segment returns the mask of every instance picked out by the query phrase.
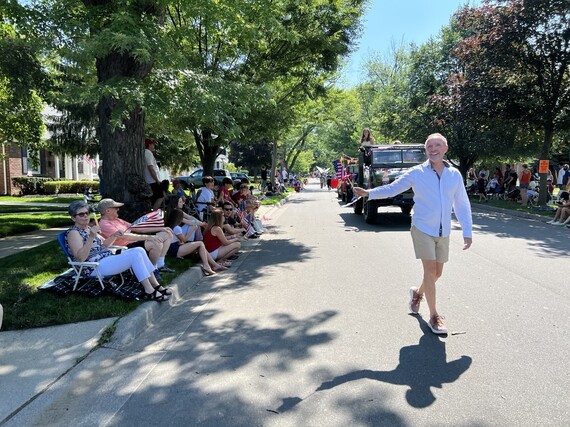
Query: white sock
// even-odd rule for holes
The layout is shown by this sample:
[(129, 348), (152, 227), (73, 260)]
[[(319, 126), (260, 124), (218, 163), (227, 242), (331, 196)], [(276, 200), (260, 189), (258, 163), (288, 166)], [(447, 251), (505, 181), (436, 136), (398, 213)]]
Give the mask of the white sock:
[(165, 257), (159, 257), (157, 261), (157, 268), (160, 268), (164, 266), (165, 264)]

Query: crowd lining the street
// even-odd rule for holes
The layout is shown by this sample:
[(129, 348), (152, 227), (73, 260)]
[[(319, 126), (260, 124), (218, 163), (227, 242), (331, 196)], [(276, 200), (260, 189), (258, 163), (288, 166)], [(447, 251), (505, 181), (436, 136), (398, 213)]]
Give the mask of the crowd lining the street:
[[(174, 183), (174, 191), (170, 193), (166, 184), (158, 178), (158, 166), (153, 154), (156, 141), (148, 138), (145, 142), (145, 179), (153, 191), (151, 205), (164, 213), (158, 221), (151, 214), (132, 224), (119, 218), (119, 210), (124, 204), (109, 198), (100, 201), (97, 209), (102, 218), (91, 223), (90, 208), (86, 201), (74, 201), (68, 210), (74, 225), (66, 232), (65, 243), (73, 260), (80, 262), (96, 262), (100, 273), (104, 276), (112, 276), (131, 269), (145, 290), (144, 297), (149, 300), (167, 301), (172, 291), (160, 285), (161, 273), (175, 272), (165, 262), (167, 256), (182, 258), (192, 254), (198, 255), (204, 275), (210, 276), (228, 269), (238, 256), (242, 240), (259, 238), (266, 231), (256, 213), (260, 206), (260, 200), (253, 195), (253, 189), (246, 178), (235, 182), (228, 178), (219, 183), (211, 176), (202, 177), (203, 187), (196, 193), (186, 194), (178, 183)], [(262, 178), (262, 189), (280, 191), (268, 186), (266, 168)], [(124, 247), (116, 253), (109, 248), (116, 245)], [(87, 267), (84, 272), (91, 275), (95, 268)]]

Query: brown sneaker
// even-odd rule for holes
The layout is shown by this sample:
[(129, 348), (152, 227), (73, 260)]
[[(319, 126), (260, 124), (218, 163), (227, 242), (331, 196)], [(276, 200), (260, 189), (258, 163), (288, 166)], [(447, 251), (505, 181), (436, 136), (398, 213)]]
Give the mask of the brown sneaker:
[(427, 323), (434, 334), (447, 334), (448, 332), (447, 328), (443, 322), (443, 317), (438, 315), (436, 315), (431, 317), (429, 322)]
[(409, 312), (413, 314), (418, 314), (419, 310), (420, 303), (423, 299), (423, 295), (421, 295), (417, 292), (417, 288), (413, 287), (409, 290), (410, 297), (409, 302)]

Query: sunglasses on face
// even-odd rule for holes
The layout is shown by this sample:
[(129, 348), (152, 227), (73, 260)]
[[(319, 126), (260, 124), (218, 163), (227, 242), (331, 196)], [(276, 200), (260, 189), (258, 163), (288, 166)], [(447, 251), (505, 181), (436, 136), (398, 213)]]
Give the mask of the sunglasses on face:
[(89, 216), (89, 212), (80, 212), (82, 213), (78, 213), (73, 216), (75, 217), (85, 217)]

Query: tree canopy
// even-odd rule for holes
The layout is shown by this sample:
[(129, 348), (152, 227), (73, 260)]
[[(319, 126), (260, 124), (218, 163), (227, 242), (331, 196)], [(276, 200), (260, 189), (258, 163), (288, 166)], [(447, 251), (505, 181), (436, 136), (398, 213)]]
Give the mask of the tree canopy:
[(367, 77), (354, 88), (334, 87), (335, 74), (357, 39), (365, 0), (270, 0), (232, 0), (221, 2), (150, 0), (119, 2), (111, 0), (35, 0), (21, 5), (11, 0), (0, 13), (0, 133), (4, 139), (30, 145), (40, 144), (43, 127), (40, 112), (50, 104), (47, 125), (52, 134), (49, 149), (61, 153), (101, 153), (110, 196), (126, 202), (137, 203), (143, 167), (143, 139), (149, 135), (160, 141), (156, 156), (174, 171), (202, 164), (206, 171), (212, 170), (216, 156), (229, 146), (234, 164), (255, 171), (257, 161), (294, 169), (329, 165), (332, 159), (356, 155), (361, 129), (370, 126), (377, 142), (422, 142), (430, 132), (444, 132), (450, 144), (449, 156), (464, 171), (477, 162), (540, 158), (567, 153), (570, 130), (570, 48), (569, 9), (565, 0), (488, 0), (480, 7), (462, 7), (439, 33), (422, 45), (394, 46), (387, 55), (373, 54), (366, 65)]

